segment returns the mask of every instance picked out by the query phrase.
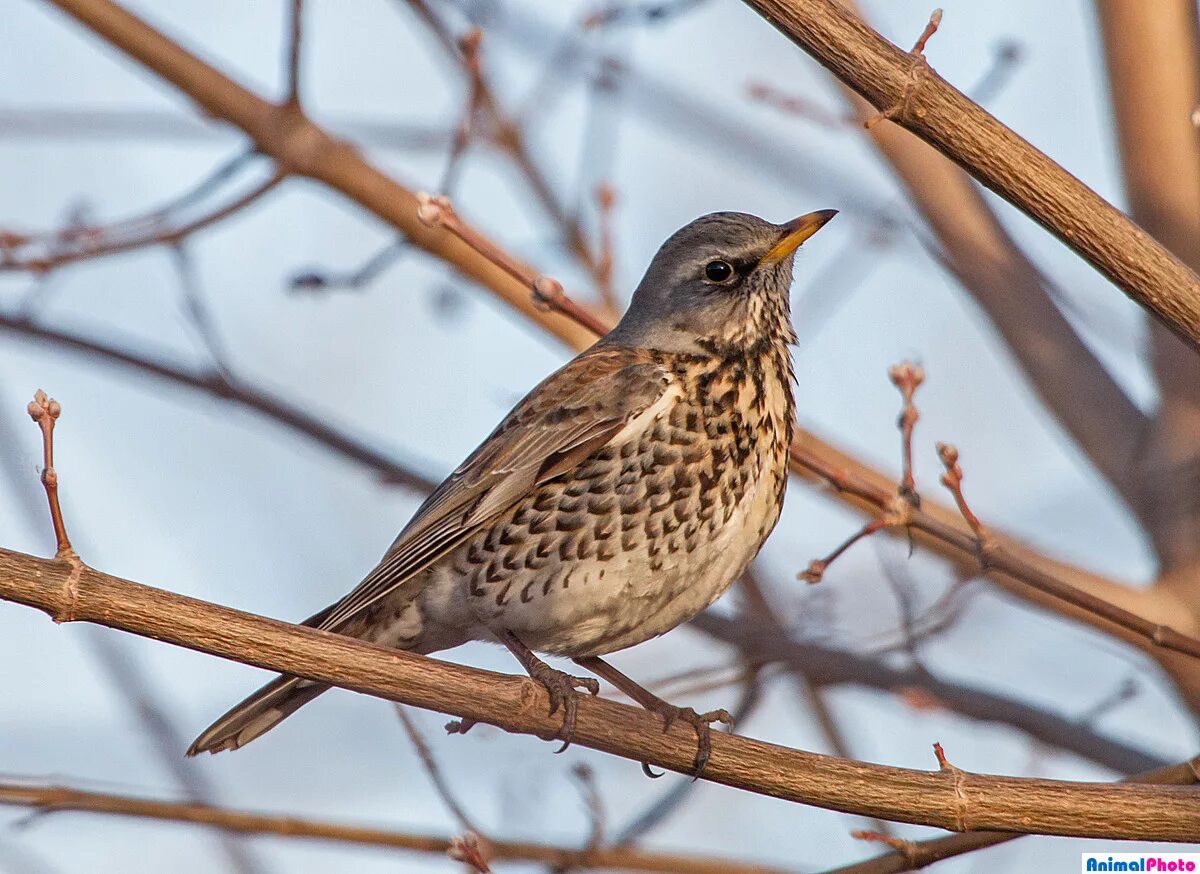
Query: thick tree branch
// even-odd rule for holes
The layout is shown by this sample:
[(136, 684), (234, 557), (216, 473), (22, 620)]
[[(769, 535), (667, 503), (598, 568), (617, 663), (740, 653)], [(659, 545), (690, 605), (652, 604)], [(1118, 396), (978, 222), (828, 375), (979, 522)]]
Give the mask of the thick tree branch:
[[(77, 563), (39, 559), (0, 548), (0, 597), (41, 609), (57, 621), (88, 621), (270, 670), (284, 672), (522, 733), (552, 739), (560, 729), (559, 719), (549, 715), (547, 696), (539, 684), (374, 646), (337, 635), (270, 620), (125, 581)], [(1200, 834), (1200, 793), (1181, 788), (1093, 784), (978, 775), (955, 768), (926, 772), (860, 763), (791, 749), (716, 732), (704, 779), (783, 799), (840, 811), (955, 830), (990, 830), (1128, 839), (1187, 841)], [(665, 733), (655, 715), (600, 698), (580, 701), (574, 743), (685, 774), (692, 771), (695, 739), (690, 727), (677, 724)]]
[[(904, 841), (898, 851), (827, 871), (822, 874), (898, 874), (922, 869), (936, 862), (1017, 839), (1017, 835), (999, 833), (977, 832), (918, 841)], [(1200, 758), (1165, 767), (1129, 778), (1130, 782), (1191, 786), (1200, 781)]]
[(1200, 345), (1200, 277), (1096, 193), (940, 77), (921, 55), (905, 52), (878, 34), (834, 0), (746, 0), (747, 4), (891, 120), (924, 139), (1075, 250), (1126, 293), (1192, 343)]
[[(85, 812), (216, 827), (226, 832), (335, 842), (445, 856), (451, 848), (454, 837), (411, 833), (287, 816), (256, 813), (191, 803), (145, 799), (131, 796), (92, 792), (59, 785), (0, 782), (0, 804), (35, 809), (44, 813)], [(540, 862), (557, 867), (587, 870), (602, 869), (673, 874), (783, 874), (778, 869), (730, 860), (652, 852), (630, 847), (598, 848), (586, 852), (544, 844), (487, 839), (486, 847), (489, 860)]]

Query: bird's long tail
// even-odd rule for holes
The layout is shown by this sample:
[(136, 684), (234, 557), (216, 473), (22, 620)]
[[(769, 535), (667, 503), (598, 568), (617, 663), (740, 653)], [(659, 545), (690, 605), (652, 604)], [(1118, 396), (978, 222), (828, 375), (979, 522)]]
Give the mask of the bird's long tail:
[(215, 753), (239, 748), (270, 730), (301, 707), (331, 688), (326, 684), (284, 675), (277, 678), (232, 708), (217, 720), (194, 741), (187, 751), (189, 757), (202, 752)]

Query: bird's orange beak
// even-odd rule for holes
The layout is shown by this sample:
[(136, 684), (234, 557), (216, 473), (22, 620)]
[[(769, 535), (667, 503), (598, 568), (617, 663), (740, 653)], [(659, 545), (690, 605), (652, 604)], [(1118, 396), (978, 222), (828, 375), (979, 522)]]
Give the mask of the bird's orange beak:
[(782, 225), (783, 236), (760, 261), (760, 265), (772, 266), (779, 263), (793, 254), (805, 241), (819, 230), (839, 212), (836, 210), (828, 209), (812, 212), (794, 219)]

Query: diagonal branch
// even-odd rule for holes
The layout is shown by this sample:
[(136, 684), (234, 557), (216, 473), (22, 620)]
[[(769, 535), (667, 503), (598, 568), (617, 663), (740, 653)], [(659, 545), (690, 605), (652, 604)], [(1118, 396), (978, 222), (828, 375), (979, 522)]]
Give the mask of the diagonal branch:
[[(330, 633), (271, 620), (119, 579), (78, 563), (41, 559), (0, 548), (0, 597), (45, 611), (56, 621), (78, 620), (95, 623), (277, 672), (294, 675), (520, 733), (553, 739), (560, 730), (559, 719), (549, 715), (545, 689), (527, 678), (508, 677), (372, 645)], [(985, 830), (1143, 840), (1190, 841), (1200, 832), (1200, 793), (1177, 787), (1084, 783), (979, 775), (955, 768), (929, 772), (863, 763), (810, 753), (717, 732), (703, 779), (768, 796), (849, 813), (961, 831)], [(653, 713), (590, 696), (580, 702), (573, 743), (686, 774), (694, 769), (694, 736), (690, 727), (676, 724), (665, 731)]]
[(878, 34), (835, 0), (745, 0), (748, 5), (891, 120), (921, 137), (1060, 239), (1137, 302), (1194, 345), (1200, 345), (1200, 277), (1104, 199), (939, 76), (920, 54), (905, 52)]

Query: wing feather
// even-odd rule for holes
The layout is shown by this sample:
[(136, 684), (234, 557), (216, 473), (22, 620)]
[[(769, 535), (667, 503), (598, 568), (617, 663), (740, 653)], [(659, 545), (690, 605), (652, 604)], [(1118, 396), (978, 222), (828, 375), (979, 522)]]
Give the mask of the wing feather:
[(353, 591), (329, 610), (318, 627), (333, 631), (445, 555), (482, 526), (486, 525), (539, 485), (567, 473), (603, 447), (637, 417), (651, 410), (666, 395), (669, 374), (644, 353), (621, 347), (598, 346), (582, 354), (547, 379), (527, 395), (475, 452), (439, 486), (420, 508), (381, 561)]

